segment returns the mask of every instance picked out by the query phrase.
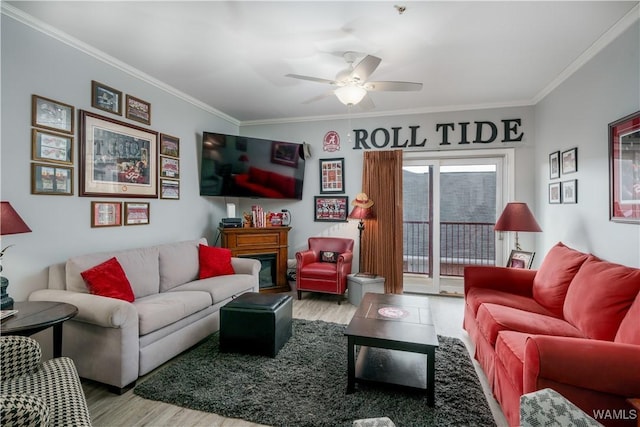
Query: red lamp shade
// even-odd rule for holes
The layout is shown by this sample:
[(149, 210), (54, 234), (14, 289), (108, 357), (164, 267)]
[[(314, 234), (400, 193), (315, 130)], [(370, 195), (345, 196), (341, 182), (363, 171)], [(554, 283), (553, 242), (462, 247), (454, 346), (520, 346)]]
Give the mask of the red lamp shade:
[(353, 219), (370, 219), (374, 217), (372, 208), (364, 208), (357, 206), (355, 206), (349, 215), (348, 218)]
[(513, 202), (508, 203), (495, 225), (494, 230), (497, 231), (510, 231), (541, 232), (542, 230), (536, 221), (533, 215), (529, 209), (526, 203), (520, 202)]
[(31, 232), (31, 230), (9, 203), (3, 200), (0, 204), (0, 235), (7, 235)]

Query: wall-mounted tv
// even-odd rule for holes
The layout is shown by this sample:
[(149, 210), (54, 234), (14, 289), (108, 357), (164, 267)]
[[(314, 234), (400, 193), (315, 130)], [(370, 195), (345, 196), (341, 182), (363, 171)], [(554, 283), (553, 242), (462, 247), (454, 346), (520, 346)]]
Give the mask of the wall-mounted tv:
[(302, 199), (305, 162), (302, 152), (302, 144), (273, 140), (246, 137), (209, 132), (203, 132), (200, 178), (200, 194), (204, 196), (217, 196), (286, 199)]

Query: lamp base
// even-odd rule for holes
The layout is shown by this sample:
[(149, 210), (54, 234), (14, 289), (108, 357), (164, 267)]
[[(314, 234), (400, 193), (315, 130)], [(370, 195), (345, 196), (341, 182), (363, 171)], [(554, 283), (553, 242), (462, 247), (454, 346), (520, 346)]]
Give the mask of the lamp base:
[(7, 290), (9, 283), (8, 279), (4, 277), (0, 277), (0, 309), (4, 310), (7, 309), (12, 309), (14, 305), (14, 300), (8, 295)]

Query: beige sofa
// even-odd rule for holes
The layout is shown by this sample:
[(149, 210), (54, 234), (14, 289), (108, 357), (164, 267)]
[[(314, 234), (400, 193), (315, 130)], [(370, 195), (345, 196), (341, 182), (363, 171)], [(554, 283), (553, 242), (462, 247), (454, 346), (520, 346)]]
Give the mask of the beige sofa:
[[(205, 239), (121, 251), (97, 253), (69, 258), (67, 262), (49, 267), (48, 289), (35, 291), (29, 297), (30, 301), (56, 301), (69, 303), (79, 307), (78, 315), (63, 325), (63, 355), (74, 360), (80, 377), (104, 383), (121, 392), (133, 385), (138, 377), (148, 373), (219, 329), (219, 309), (234, 297), (245, 292), (259, 292), (260, 261), (247, 258), (231, 258), (235, 274), (198, 280), (199, 267), (198, 244), (207, 244)], [(80, 273), (115, 256), (128, 277), (136, 300), (131, 303), (118, 299), (90, 294)]]

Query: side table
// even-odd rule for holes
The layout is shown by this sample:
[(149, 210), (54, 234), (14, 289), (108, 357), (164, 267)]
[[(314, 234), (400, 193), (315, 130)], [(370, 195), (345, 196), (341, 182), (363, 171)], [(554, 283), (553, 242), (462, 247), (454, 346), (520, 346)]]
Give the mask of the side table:
[(53, 326), (53, 358), (62, 356), (62, 328), (63, 322), (72, 318), (78, 313), (78, 308), (74, 305), (58, 302), (36, 301), (31, 301), (27, 302), (15, 302), (13, 309), (19, 311), (10, 317), (3, 320), (0, 326), (0, 330), (3, 335), (12, 335), (29, 336)]
[(370, 277), (360, 276), (353, 274), (349, 274), (347, 279), (348, 299), (351, 304), (355, 306), (359, 306), (363, 295), (368, 292), (375, 293), (384, 293), (384, 286), (385, 278), (381, 276)]

